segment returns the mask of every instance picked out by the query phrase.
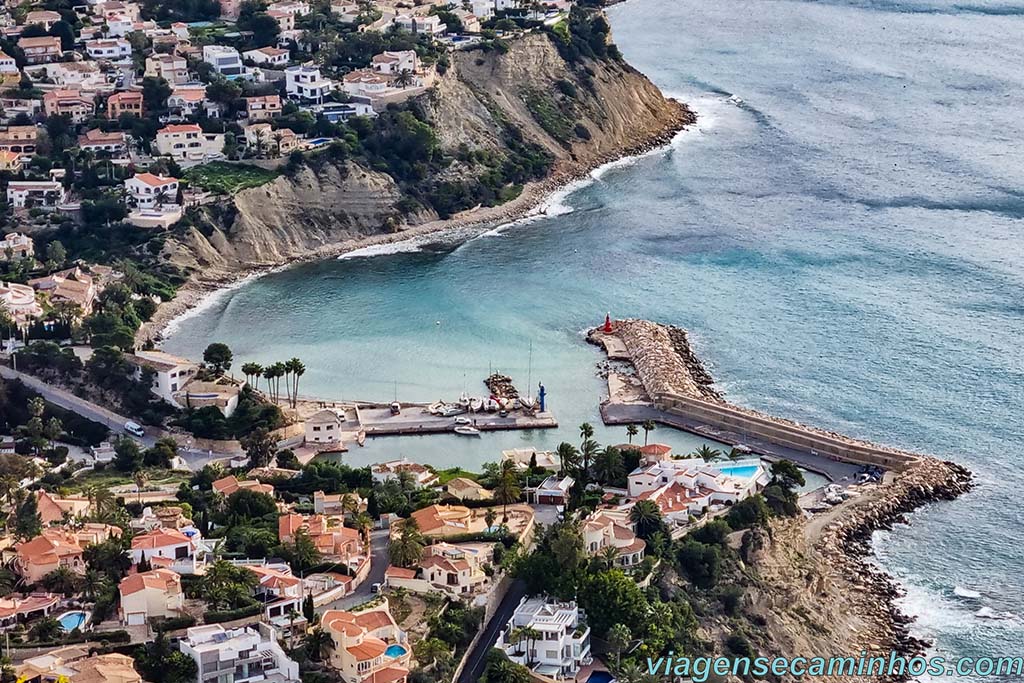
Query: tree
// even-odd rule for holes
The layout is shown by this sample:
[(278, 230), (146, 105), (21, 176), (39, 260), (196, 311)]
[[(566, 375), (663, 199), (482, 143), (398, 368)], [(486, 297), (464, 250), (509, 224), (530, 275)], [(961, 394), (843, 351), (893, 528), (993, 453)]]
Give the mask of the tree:
[(655, 422), (652, 420), (647, 420), (642, 423), (642, 428), (644, 432), (645, 436), (644, 445), (648, 445), (649, 433), (655, 430)]
[(235, 609), (254, 603), (251, 592), (258, 584), (259, 580), (256, 574), (244, 566), (237, 566), (225, 560), (218, 560), (208, 565), (199, 583), (198, 593), (209, 605), (211, 609)]
[(575, 446), (566, 442), (563, 442), (557, 447), (556, 452), (559, 458), (560, 464), (560, 473), (563, 475), (578, 468), (579, 464), (579, 453)]
[(316, 617), (314, 600), (311, 592), (310, 591), (303, 600), (302, 605), (302, 613), (308, 623), (314, 623)]
[(241, 370), (246, 379), (247, 383), (252, 384), (254, 389), (258, 391), (258, 381), (263, 372), (263, 367), (258, 363), (252, 362), (248, 362), (241, 365)]
[(485, 669), (479, 683), (530, 683), (532, 679), (530, 671), (527, 667), (511, 661), (503, 651), (497, 648), (493, 648), (487, 653)]
[(58, 639), (64, 631), (63, 626), (53, 616), (47, 616), (35, 622), (29, 631), (28, 634), (31, 639), (38, 642), (52, 642)]
[(132, 478), (137, 490), (137, 501), (141, 506), (141, 495), (143, 486), (148, 482), (148, 475), (142, 469), (134, 471)]
[(124, 472), (133, 472), (138, 470), (142, 465), (143, 460), (142, 453), (138, 443), (129, 437), (121, 436), (114, 441), (114, 448), (115, 456), (113, 462), (114, 467), (118, 470)]
[(301, 470), (302, 466), (298, 458), (292, 450), (288, 449), (284, 449), (276, 454), (275, 459), (277, 467), (282, 469)]
[(55, 240), (46, 245), (46, 264), (49, 269), (54, 270), (58, 269), (64, 266), (67, 260), (67, 252), (61, 241)]
[(272, 437), (267, 429), (263, 427), (258, 427), (246, 437), (240, 440), (240, 444), (249, 458), (251, 467), (263, 467), (267, 466), (277, 450), (277, 441)]
[(630, 512), (630, 519), (635, 526), (637, 536), (645, 540), (651, 537), (655, 533), (662, 530), (664, 526), (660, 508), (654, 501), (648, 500), (642, 500), (636, 502)]
[(155, 442), (154, 446), (148, 449), (143, 453), (142, 458), (143, 464), (147, 467), (155, 467), (168, 469), (172, 467), (173, 459), (177, 456), (178, 444), (172, 437), (163, 437)]
[(42, 532), (42, 522), (38, 510), (37, 498), (34, 492), (22, 493), (22, 499), (16, 507), (14, 513), (13, 524), (8, 524), (17, 540), (25, 541), (34, 538)]
[(320, 626), (316, 626), (307, 633), (304, 639), (304, 646), (310, 658), (315, 661), (319, 662), (325, 660), (333, 647), (333, 639), (331, 635)]
[(736, 503), (730, 508), (727, 518), (729, 525), (734, 529), (740, 529), (766, 525), (770, 516), (770, 511), (762, 495), (754, 495)]
[(409, 86), (414, 82), (414, 75), (412, 71), (408, 69), (402, 69), (395, 77), (393, 81), (393, 85), (400, 87), (404, 89)]
[(583, 451), (583, 444), (588, 440), (592, 439), (594, 435), (594, 428), (590, 423), (584, 422), (579, 427), (581, 442), (581, 446), (580, 450)]
[(419, 528), (418, 524), (414, 518), (408, 518), (399, 523), (398, 534), (391, 539), (389, 546), (389, 555), (391, 564), (400, 567), (409, 567), (419, 563), (424, 547), (424, 540)]
[(230, 369), (233, 357), (231, 350), (226, 344), (220, 343), (211, 343), (205, 350), (203, 354), (203, 360), (218, 376), (223, 375), (224, 372)]
[(151, 643), (139, 647), (136, 651), (134, 657), (136, 668), (142, 676), (143, 680), (153, 683), (193, 683), (196, 679), (198, 671), (195, 661), (192, 657), (172, 647), (163, 630), (158, 630), (155, 640)]
[(299, 358), (293, 358), (285, 363), (286, 370), (291, 376), (292, 387), (290, 392), (292, 399), (291, 407), (296, 408), (298, 397), (299, 378), (305, 373), (306, 368)]
[(500, 474), (493, 492), (495, 500), (503, 505), (503, 515), (502, 520), (503, 524), (507, 524), (508, 520), (507, 508), (509, 503), (513, 503), (519, 500), (521, 493), (520, 483), (518, 474), (515, 464), (510, 460), (506, 460), (502, 462)]
[(642, 591), (635, 581), (621, 570), (615, 570), (587, 573), (579, 589), (579, 606), (586, 611), (588, 623), (597, 637), (604, 638), (611, 627), (617, 623), (639, 626), (645, 622), (648, 616), (649, 605)]
[(601, 483), (610, 485), (615, 483), (624, 476), (623, 461), (621, 452), (613, 446), (607, 446), (598, 453), (595, 462), (595, 473), (598, 479)]
[(301, 573), (319, 563), (321, 559), (321, 555), (314, 542), (307, 532), (303, 529), (298, 529), (293, 535), (292, 543), (290, 548), (291, 562), (293, 569)]
[(629, 645), (632, 639), (632, 635), (628, 627), (621, 623), (616, 623), (609, 629), (606, 640), (609, 651), (615, 656), (616, 662), (616, 670), (621, 664), (621, 655)]
[(42, 577), (39, 583), (47, 590), (54, 593), (61, 593), (66, 597), (70, 597), (77, 591), (79, 583), (79, 577), (67, 566), (60, 566)]
[(692, 453), (706, 462), (711, 462), (717, 459), (722, 455), (721, 451), (712, 448), (707, 444), (704, 444)]
[(628, 443), (632, 444), (633, 437), (637, 435), (638, 431), (636, 424), (628, 424), (626, 429), (628, 438)]

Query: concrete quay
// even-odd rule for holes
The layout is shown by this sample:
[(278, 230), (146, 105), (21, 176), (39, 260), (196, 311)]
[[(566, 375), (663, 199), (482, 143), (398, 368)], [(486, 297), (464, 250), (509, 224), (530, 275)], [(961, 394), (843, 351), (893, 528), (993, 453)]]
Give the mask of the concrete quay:
[[(393, 416), (388, 408), (360, 407), (359, 412), (360, 427), (367, 436), (406, 435), (452, 433), (457, 425), (456, 418), (433, 415), (426, 411), (424, 407), (403, 405), (401, 413)], [(480, 412), (463, 414), (457, 417), (469, 419), (474, 427), (483, 432), (489, 431), (543, 429), (555, 428), (559, 425), (551, 412), (544, 412), (531, 416), (519, 411), (510, 411), (507, 417), (502, 417), (497, 413)]]

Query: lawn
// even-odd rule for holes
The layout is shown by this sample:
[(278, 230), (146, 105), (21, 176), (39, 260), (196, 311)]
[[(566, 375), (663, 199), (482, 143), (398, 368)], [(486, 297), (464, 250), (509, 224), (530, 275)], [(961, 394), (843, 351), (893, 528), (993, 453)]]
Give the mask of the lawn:
[(441, 485), (445, 485), (453, 479), (458, 478), (466, 478), (474, 481), (478, 480), (480, 475), (457, 467), (438, 471), (437, 473), (440, 486)]
[[(94, 470), (88, 471), (67, 481), (64, 485), (71, 490), (77, 492), (83, 491), (92, 486), (97, 485), (108, 488), (135, 484), (131, 474), (119, 471), (109, 466), (101, 470)], [(145, 468), (147, 479), (145, 487), (178, 484), (189, 479), (188, 473), (168, 470), (160, 468)]]
[(214, 162), (193, 167), (185, 171), (184, 178), (191, 186), (222, 194), (233, 194), (241, 190), (257, 187), (273, 180), (279, 175), (277, 171), (269, 170), (246, 164), (235, 164), (223, 162)]

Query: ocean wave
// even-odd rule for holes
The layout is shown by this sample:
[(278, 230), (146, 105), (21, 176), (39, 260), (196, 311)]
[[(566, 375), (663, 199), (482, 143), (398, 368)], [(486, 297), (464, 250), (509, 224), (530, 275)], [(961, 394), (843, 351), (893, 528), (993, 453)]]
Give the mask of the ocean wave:
[(171, 319), (161, 330), (161, 337), (165, 340), (175, 335), (183, 322), (200, 315), (209, 310), (236, 290), (265, 275), (281, 270), (286, 266), (253, 272), (244, 277), (204, 294), (190, 307), (179, 315)]
[(419, 237), (413, 237), (406, 240), (397, 241), (384, 244), (372, 245), (350, 251), (338, 256), (336, 260), (347, 260), (361, 258), (366, 258), (403, 253), (411, 253), (419, 251), (429, 241)]

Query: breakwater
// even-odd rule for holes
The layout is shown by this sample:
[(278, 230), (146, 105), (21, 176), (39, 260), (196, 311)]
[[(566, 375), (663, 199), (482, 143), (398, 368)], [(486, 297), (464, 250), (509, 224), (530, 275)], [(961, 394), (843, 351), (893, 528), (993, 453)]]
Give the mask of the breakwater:
[[(854, 438), (832, 431), (769, 415), (727, 402), (713, 387), (713, 379), (692, 350), (686, 332), (680, 328), (644, 320), (626, 319), (612, 322), (609, 330), (598, 328), (588, 334), (589, 341), (607, 348), (624, 348), (640, 379), (649, 400), (648, 410), (650, 419), (737, 445), (745, 445), (758, 452), (786, 457), (792, 453), (862, 465), (873, 465), (900, 471), (923, 457), (907, 451)], [(608, 400), (602, 407), (602, 415), (607, 424), (618, 424), (635, 421), (637, 405), (621, 406)], [(608, 343), (613, 336), (619, 344)]]

